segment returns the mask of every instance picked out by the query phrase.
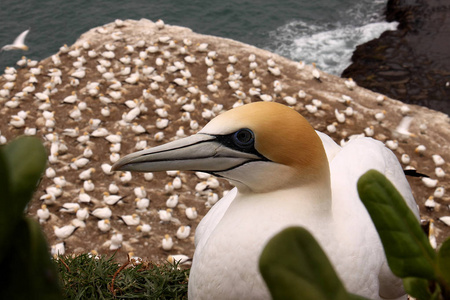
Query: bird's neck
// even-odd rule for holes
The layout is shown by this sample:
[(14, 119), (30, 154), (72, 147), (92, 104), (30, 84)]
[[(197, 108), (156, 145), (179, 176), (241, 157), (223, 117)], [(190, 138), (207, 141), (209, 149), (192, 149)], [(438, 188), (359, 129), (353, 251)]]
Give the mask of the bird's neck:
[(262, 208), (265, 210), (272, 208), (274, 211), (281, 207), (281, 211), (286, 211), (286, 207), (291, 208), (294, 215), (295, 213), (298, 217), (314, 215), (328, 215), (331, 211), (331, 198), (331, 188), (328, 180), (321, 180), (319, 181), (311, 182), (297, 186), (261, 193), (253, 193), (249, 192), (243, 193), (238, 192), (235, 201), (233, 201), (233, 205), (242, 206), (251, 206), (255, 209)]

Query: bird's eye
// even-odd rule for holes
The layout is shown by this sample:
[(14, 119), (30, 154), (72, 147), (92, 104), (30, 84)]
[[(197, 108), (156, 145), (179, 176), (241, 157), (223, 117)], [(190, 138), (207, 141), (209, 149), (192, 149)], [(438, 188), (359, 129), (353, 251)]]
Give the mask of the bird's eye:
[(237, 147), (247, 148), (252, 146), (254, 142), (254, 135), (252, 131), (248, 129), (244, 128), (237, 131), (233, 134), (233, 141)]

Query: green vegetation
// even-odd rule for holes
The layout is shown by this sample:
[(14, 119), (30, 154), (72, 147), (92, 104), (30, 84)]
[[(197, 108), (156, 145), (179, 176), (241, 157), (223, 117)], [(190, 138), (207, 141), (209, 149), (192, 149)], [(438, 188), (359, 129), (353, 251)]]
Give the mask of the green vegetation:
[[(390, 268), (395, 275), (403, 279), (404, 288), (408, 294), (419, 300), (436, 299), (450, 299), (450, 238), (445, 241), (437, 253), (433, 250), (413, 213), (408, 207), (400, 194), (384, 175), (374, 170), (370, 170), (361, 177), (358, 182), (358, 192), (371, 217), (380, 236)], [(313, 237), (304, 228), (294, 227), (282, 231), (269, 241), (260, 258), (260, 268), (262, 275), (268, 286), (274, 300), (285, 299), (355, 299), (359, 297), (346, 292), (327, 257)]]
[(348, 293), (338, 277), (326, 255), (312, 235), (306, 229), (299, 227), (291, 227), (284, 230), (271, 239), (266, 246), (261, 255), (259, 265), (261, 273), (269, 289), (273, 299), (277, 300), (286, 299), (299, 300), (303, 299), (326, 300), (365, 299), (365, 298)]
[(418, 299), (450, 299), (450, 239), (447, 239), (436, 253), (429, 243), (417, 220), (404, 201), (400, 194), (384, 175), (374, 170), (370, 170), (358, 180), (358, 192), (371, 217), (380, 236), (390, 268), (395, 275), (403, 279), (404, 287), (408, 294)]
[(178, 264), (169, 264), (156, 265), (145, 262), (140, 264), (132, 262), (120, 265), (111, 258), (96, 257), (86, 254), (70, 257), (59, 257), (55, 260), (50, 257), (47, 242), (39, 224), (26, 216), (24, 212), (38, 184), (46, 165), (47, 154), (40, 140), (33, 137), (20, 137), (0, 148), (0, 267), (2, 271), (0, 275), (0, 287), (2, 299), (120, 299), (128, 298), (163, 299), (187, 299), (187, 283), (189, 270), (178, 269)]
[(178, 264), (167, 263), (160, 265), (151, 264), (147, 262), (137, 263), (132, 261), (121, 265), (114, 261), (114, 257), (107, 258), (103, 256), (94, 256), (87, 254), (83, 254), (78, 256), (61, 256), (55, 260), (59, 273), (61, 282), (64, 287), (63, 294), (65, 299), (168, 299), (187, 299), (187, 283), (189, 270), (178, 268)]
[(61, 299), (60, 288), (56, 271), (50, 256), (45, 238), (38, 223), (31, 219), (26, 217), (24, 213), (26, 206), (31, 199), (46, 165), (46, 151), (39, 139), (31, 137), (21, 137), (0, 148), (0, 267), (2, 271), (0, 277), (0, 288), (3, 298), (8, 299)]

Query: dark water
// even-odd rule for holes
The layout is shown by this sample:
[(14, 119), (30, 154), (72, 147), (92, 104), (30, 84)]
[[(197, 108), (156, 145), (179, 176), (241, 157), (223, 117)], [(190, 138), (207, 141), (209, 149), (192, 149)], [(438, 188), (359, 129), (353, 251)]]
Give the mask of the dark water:
[(351, 0), (285, 1), (268, 0), (250, 1), (186, 0), (162, 1), (126, 1), (120, 0), (104, 1), (66, 1), (46, 0), (35, 1), (0, 0), (0, 46), (11, 43), (17, 35), (28, 28), (32, 28), (26, 41), (30, 48), (28, 52), (16, 51), (3, 52), (0, 56), (0, 71), (6, 66), (11, 66), (25, 54), (28, 58), (39, 60), (56, 53), (63, 44), (71, 45), (83, 33), (94, 27), (108, 23), (117, 19), (136, 19), (145, 18), (155, 21), (162, 18), (167, 24), (189, 27), (196, 32), (230, 38), (272, 51), (295, 60), (304, 60), (308, 62), (317, 62), (318, 66), (324, 70), (339, 75), (348, 64), (352, 52), (356, 45), (376, 37), (384, 30), (396, 26), (382, 21), (382, 11), (386, 4), (385, 0), (369, 0), (355, 1)]

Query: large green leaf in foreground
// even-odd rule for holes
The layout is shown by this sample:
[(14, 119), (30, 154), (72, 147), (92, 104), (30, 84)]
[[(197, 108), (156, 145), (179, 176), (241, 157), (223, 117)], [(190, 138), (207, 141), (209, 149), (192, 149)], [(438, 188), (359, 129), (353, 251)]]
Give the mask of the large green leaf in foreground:
[(0, 259), (2, 259), (4, 250), (9, 240), (16, 223), (22, 218), (25, 207), (31, 199), (46, 165), (46, 161), (47, 157), (45, 149), (40, 140), (34, 137), (20, 137), (5, 145), (0, 147), (0, 246)]
[(319, 300), (334, 299), (338, 300), (349, 299), (364, 299), (364, 298), (350, 294), (345, 289), (333, 268), (326, 255), (313, 237), (306, 229), (298, 227), (291, 227), (284, 230), (272, 238), (266, 246), (261, 255), (259, 263), (260, 270), (274, 300), (288, 299)]
[(31, 199), (46, 165), (46, 151), (39, 139), (32, 137), (21, 137), (0, 148), (0, 270), (0, 284), (1, 298), (10, 299), (62, 299), (55, 267), (50, 257), (46, 240), (38, 223), (25, 216), (24, 210)]
[(402, 278), (410, 277), (414, 277), (426, 279), (435, 279), (435, 267), (436, 253), (432, 248), (418, 221), (405, 202), (400, 194), (385, 176), (376, 170), (370, 170), (359, 179), (357, 187), (361, 199), (368, 211), (374, 223), (383, 244), (389, 266), (395, 275)]

